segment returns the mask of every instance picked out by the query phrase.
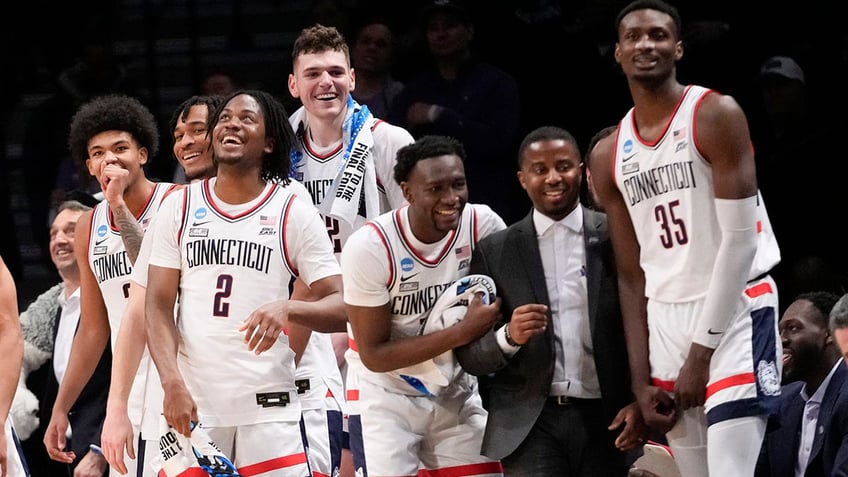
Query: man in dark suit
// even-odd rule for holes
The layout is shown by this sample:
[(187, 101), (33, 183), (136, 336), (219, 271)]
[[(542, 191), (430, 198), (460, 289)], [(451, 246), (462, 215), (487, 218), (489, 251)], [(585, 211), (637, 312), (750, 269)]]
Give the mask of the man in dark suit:
[(473, 343), (456, 349), (457, 358), (465, 370), (480, 377), (480, 386), (489, 415), (481, 453), (502, 460), (505, 476), (577, 477), (622, 476), (627, 474), (624, 450), (635, 448), (643, 441), (643, 424), (631, 394), (612, 249), (608, 240), (605, 214), (582, 207), (578, 201), (584, 166), (574, 136), (559, 127), (543, 127), (530, 132), (520, 144), (518, 179), (533, 203), (533, 212), (507, 229), (480, 241), (472, 257), (471, 272), (493, 277), (501, 300), (505, 323)]
[(766, 433), (755, 475), (759, 477), (833, 476), (848, 476), (848, 378), (848, 371), (829, 327), (829, 317), (839, 297), (831, 292), (803, 292), (788, 306), (778, 325), (783, 347), (783, 382), (779, 425)]
[(47, 361), (25, 363), (25, 367), (34, 367), (27, 380), (27, 385), (39, 399), (39, 418), (41, 425), (22, 445), (33, 477), (54, 476), (97, 477), (107, 475), (108, 465), (103, 456), (90, 451), (89, 444), (99, 445), (102, 423), (105, 417), (106, 403), (110, 380), (111, 352), (104, 352), (93, 375), (84, 388), (69, 414), (72, 435), (68, 442), (76, 457), (71, 465), (51, 461), (42, 442), (45, 427), (50, 419), (52, 409), (67, 362), (79, 317), (79, 270), (74, 252), (74, 232), (78, 218), (90, 207), (77, 201), (68, 201), (61, 204), (50, 230), (49, 252), (63, 282), (41, 294), (20, 317), (28, 347), (40, 350), (33, 353), (47, 357)]

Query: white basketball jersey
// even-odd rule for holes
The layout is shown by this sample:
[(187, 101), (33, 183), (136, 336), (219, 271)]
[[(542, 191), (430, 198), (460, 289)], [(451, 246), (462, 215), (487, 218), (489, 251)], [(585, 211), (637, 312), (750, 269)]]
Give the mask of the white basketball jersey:
[[(124, 312), (127, 304), (131, 277), (133, 267), (125, 248), (120, 232), (114, 223), (108, 202), (104, 200), (97, 204), (92, 211), (88, 249), (89, 264), (99, 286), (107, 311), (111, 332), (111, 345), (114, 350)], [(141, 423), (143, 404), (150, 358), (146, 348), (139, 364), (128, 400), (128, 412), (131, 422), (137, 426)], [(155, 215), (165, 194), (175, 186), (171, 183), (155, 183), (153, 191), (141, 212), (136, 218), (142, 229), (146, 231), (151, 220)]]
[[(319, 214), (312, 204), (298, 199), (278, 184), (269, 183), (257, 199), (238, 206), (223, 203), (213, 195), (214, 178), (192, 184), (182, 193), (174, 194), (165, 201), (154, 238), (163, 248), (153, 247), (150, 264), (181, 269), (180, 302), (177, 323), (181, 338), (180, 367), (205, 424), (212, 427), (241, 425), (275, 421), (296, 421), (300, 419), (301, 408), (294, 383), (294, 355), (284, 333), (273, 347), (257, 356), (248, 349), (238, 328), (254, 310), (267, 303), (289, 298), (290, 285), (299, 273), (307, 283), (339, 272)], [(178, 264), (169, 253), (167, 239), (169, 233), (176, 235), (179, 252)]]
[[(458, 227), (437, 243), (425, 244), (413, 237), (407, 216), (408, 205), (370, 221), (351, 238), (352, 247), (347, 249), (342, 260), (346, 302), (354, 305), (375, 306), (374, 304), (361, 302), (359, 296), (371, 294), (359, 286), (356, 279), (348, 279), (348, 264), (355, 268), (361, 263), (358, 273), (371, 273), (385, 280), (383, 285), (388, 296), (392, 314), (391, 333), (392, 338), (410, 337), (422, 334), (423, 328), (434, 305), (444, 290), (469, 273), (471, 254), (478, 240), (505, 227), (502, 219), (487, 206), (467, 204), (463, 211)], [(360, 378), (402, 394), (420, 395), (425, 393), (394, 373), (374, 373), (362, 365), (353, 337), (351, 348), (346, 353), (350, 372), (355, 372)], [(364, 258), (373, 256), (387, 257), (387, 267), (377, 273), (377, 265)]]
[[(393, 169), (397, 150), (414, 141), (407, 131), (377, 119), (373, 126), (374, 144), (369, 151), (369, 156), (375, 165), (381, 213), (387, 212), (403, 204), (404, 200), (398, 184), (393, 179)], [(339, 170), (343, 167), (344, 149), (342, 142), (330, 150), (319, 154), (309, 140), (309, 134), (303, 134), (298, 146), (304, 154), (297, 167), (295, 177), (302, 182), (311, 195), (313, 203), (317, 206), (324, 201), (326, 194), (330, 193), (333, 180), (338, 176)], [(327, 230), (333, 243), (336, 254), (340, 253), (343, 245), (351, 233), (373, 217), (365, 217), (365, 208), (364, 201), (360, 199), (360, 209), (353, 226), (329, 216), (325, 218)]]
[[(646, 277), (646, 295), (652, 299), (670, 303), (697, 300), (706, 292), (721, 239), (721, 232), (716, 217), (712, 167), (696, 148), (694, 119), (700, 100), (712, 91), (699, 86), (688, 86), (674, 114), (662, 134), (652, 144), (641, 138), (635, 128), (634, 109), (630, 110), (621, 121), (615, 147), (614, 178), (629, 211), (641, 250), (640, 263)], [(747, 279), (752, 279), (769, 271), (779, 260), (779, 251), (762, 198), (758, 195), (757, 219), (758, 245), (756, 257)]]

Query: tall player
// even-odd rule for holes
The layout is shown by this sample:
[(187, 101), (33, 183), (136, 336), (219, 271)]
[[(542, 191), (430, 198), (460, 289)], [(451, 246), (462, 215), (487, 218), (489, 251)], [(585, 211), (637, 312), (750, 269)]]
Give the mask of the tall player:
[[(146, 301), (148, 344), (164, 389), (164, 416), (170, 426), (184, 435), (190, 435), (191, 421), (201, 422), (217, 445), (247, 475), (304, 477), (309, 469), (300, 436), (301, 405), (295, 382), (294, 353), (290, 336), (294, 324), (310, 326), (321, 320), (336, 322), (344, 320), (340, 273), (323, 221), (315, 208), (282, 187), (277, 181), (287, 182), (294, 135), (282, 105), (267, 92), (251, 90), (233, 93), (211, 120), (212, 143), (218, 165), (217, 176), (195, 183), (168, 197), (163, 203), (153, 231)], [(297, 276), (311, 288), (310, 301), (290, 300), (289, 286)], [(175, 324), (174, 308), (178, 294), (181, 300)]]
[[(486, 205), (469, 204), (463, 163), (466, 155), (463, 146), (453, 138), (427, 135), (399, 150), (393, 176), (401, 186), (408, 204), (370, 221), (351, 235), (341, 255), (346, 307), (354, 338), (347, 355), (349, 366), (347, 390), (360, 398), (351, 402), (351, 450), (364, 453), (365, 476), (418, 476), (419, 465), (436, 474), (463, 476), (501, 475), (501, 464), (480, 455), (486, 413), (477, 390), (476, 379), (455, 366), (440, 392), (424, 385), (422, 376), (409, 369), (484, 335), (499, 318), (499, 302), (484, 305), (478, 295), (473, 298), (462, 322), (422, 336), (419, 331), (427, 320), (440, 293), (469, 272), (471, 254), (477, 240), (506, 227), (502, 219)], [(361, 433), (352, 432), (356, 416), (361, 424)], [(357, 462), (357, 473), (363, 472)]]
[(608, 217), (619, 275), (622, 309), (634, 392), (648, 424), (666, 433), (682, 476), (752, 476), (769, 415), (777, 410), (781, 368), (781, 346), (777, 330), (777, 289), (768, 272), (779, 260), (779, 251), (757, 185), (753, 149), (744, 113), (733, 98), (699, 86), (678, 83), (675, 63), (682, 57), (681, 22), (677, 10), (660, 0), (634, 0), (619, 13), (616, 24), (618, 36), (614, 54), (626, 77), (634, 106), (619, 123), (618, 132), (600, 141), (592, 155), (592, 179)]
[[(159, 141), (157, 124), (151, 112), (137, 99), (123, 95), (107, 95), (96, 98), (81, 106), (72, 119), (69, 136), (69, 148), (76, 162), (84, 166), (99, 181), (105, 200), (79, 218), (76, 230), (79, 246), (75, 249), (80, 267), (80, 323), (73, 345), (65, 376), (59, 389), (44, 439), (50, 458), (63, 462), (72, 462), (74, 453), (64, 450), (68, 424), (67, 413), (93, 372), (98, 357), (109, 343), (114, 347), (129, 292), (131, 272), (147, 225), (156, 212), (161, 199), (174, 184), (153, 182), (145, 176), (144, 167), (157, 152)], [(149, 359), (144, 359), (133, 382), (129, 403), (129, 415), (134, 427), (134, 440), (139, 441), (143, 399)]]
[[(406, 130), (374, 117), (367, 108), (356, 103), (350, 93), (355, 88), (355, 77), (346, 40), (336, 28), (316, 25), (303, 30), (295, 41), (292, 54), (293, 71), (289, 76), (288, 83), (290, 94), (304, 105), (292, 115), (291, 122), (298, 137), (294, 154), (295, 178), (303, 182), (325, 219), (328, 232), (338, 256), (349, 235), (367, 220), (402, 204), (404, 200), (399, 185), (391, 178), (397, 150), (414, 141)], [(333, 475), (338, 471), (343, 443), (342, 414), (346, 408), (339, 368), (345, 370), (344, 355), (348, 338), (346, 332), (333, 335), (338, 366), (334, 367), (329, 355), (333, 352), (328, 335), (313, 333), (298, 367), (298, 377), (303, 384), (304, 420), (309, 444), (310, 462), (314, 476)], [(339, 323), (340, 331), (345, 330), (345, 323)]]

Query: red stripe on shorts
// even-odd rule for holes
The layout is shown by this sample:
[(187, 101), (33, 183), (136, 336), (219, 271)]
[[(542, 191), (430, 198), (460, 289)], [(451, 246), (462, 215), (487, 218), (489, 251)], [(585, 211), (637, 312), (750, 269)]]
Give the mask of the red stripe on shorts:
[(666, 381), (655, 378), (651, 378), (651, 384), (662, 389), (667, 392), (674, 392), (674, 387), (675, 381)]
[(470, 464), (431, 470), (426, 474), (430, 477), (459, 477), (492, 474), (500, 474), (504, 472), (500, 462), (486, 462), (484, 463)]
[(755, 298), (762, 295), (773, 292), (771, 285), (767, 281), (756, 285), (745, 290), (745, 294), (751, 298)]
[(708, 398), (717, 392), (734, 386), (738, 386), (748, 384), (756, 383), (755, 377), (753, 373), (744, 373), (725, 378), (715, 382), (707, 386), (706, 398)]
[(305, 452), (268, 460), (266, 461), (239, 468), (238, 471), (242, 476), (247, 477), (257, 475), (279, 469), (296, 465), (305, 464), (307, 460)]

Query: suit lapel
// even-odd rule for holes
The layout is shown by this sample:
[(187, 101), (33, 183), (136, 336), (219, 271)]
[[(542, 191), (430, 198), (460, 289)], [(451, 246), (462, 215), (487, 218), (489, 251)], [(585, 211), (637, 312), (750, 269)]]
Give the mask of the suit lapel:
[(812, 461), (818, 454), (821, 450), (825, 431), (825, 426), (818, 423), (829, 423), (836, 403), (837, 403), (842, 392), (848, 373), (848, 368), (841, 364), (837, 369), (830, 381), (823, 397), (818, 416), (809, 460)]
[(598, 227), (597, 216), (589, 209), (583, 207), (584, 231), (584, 240), (586, 252), (586, 268), (588, 310), (590, 322), (590, 327), (594, 332), (598, 307), (600, 288), (602, 261), (598, 248), (601, 242)]
[(536, 303), (550, 304), (538, 243), (537, 234), (533, 221), (533, 211), (518, 223), (515, 229), (514, 242), (507, 246), (515, 246), (518, 252), (519, 262), (518, 266), (520, 266), (531, 285)]

